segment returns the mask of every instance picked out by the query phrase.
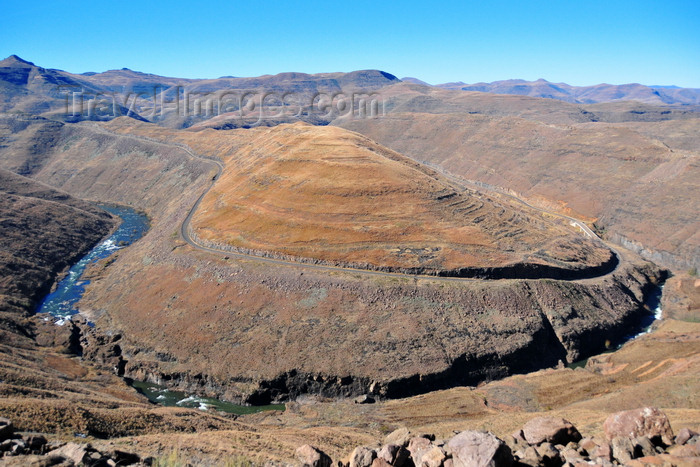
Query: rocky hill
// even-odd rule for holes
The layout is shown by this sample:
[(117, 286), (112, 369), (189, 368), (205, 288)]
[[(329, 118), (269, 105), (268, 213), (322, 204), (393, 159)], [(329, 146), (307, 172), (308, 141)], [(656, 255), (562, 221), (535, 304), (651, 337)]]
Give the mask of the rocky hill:
[[(171, 127), (188, 127), (220, 115), (237, 116), (219, 124), (226, 128), (276, 124), (302, 120), (317, 124), (327, 124), (332, 118), (325, 109), (336, 95), (368, 94), (400, 80), (391, 74), (377, 70), (360, 70), (347, 73), (322, 73), (313, 75), (302, 73), (284, 73), (247, 78), (224, 77), (216, 79), (185, 79), (166, 77), (124, 69), (95, 73), (74, 74), (59, 70), (46, 69), (13, 55), (0, 62), (0, 112), (20, 112), (71, 122), (86, 120), (107, 120), (127, 115), (133, 118), (152, 121)], [(261, 122), (262, 108), (268, 108)]]
[(108, 110), (120, 115), (131, 115), (135, 118), (142, 118), (117, 102), (100, 101), (98, 105), (88, 103), (85, 97), (104, 96), (105, 90), (69, 73), (60, 70), (46, 69), (13, 55), (0, 62), (0, 112), (24, 113), (32, 115), (41, 115), (68, 121), (95, 120), (104, 118)]

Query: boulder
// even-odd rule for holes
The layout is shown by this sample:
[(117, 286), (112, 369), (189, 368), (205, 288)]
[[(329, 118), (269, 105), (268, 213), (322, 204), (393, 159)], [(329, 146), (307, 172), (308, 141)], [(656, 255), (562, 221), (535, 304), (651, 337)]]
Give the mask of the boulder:
[(421, 463), (422, 456), (432, 447), (431, 442), (428, 438), (422, 437), (412, 437), (409, 442), (407, 449), (409, 452), (415, 466), (420, 467)]
[(125, 465), (136, 464), (141, 461), (140, 457), (136, 454), (123, 451), (115, 449), (109, 452), (107, 456), (114, 460), (115, 460), (118, 465)]
[(651, 407), (646, 407), (627, 411), (618, 412), (609, 416), (605, 421), (603, 427), (607, 438), (611, 440), (617, 437), (625, 437), (634, 439), (640, 436), (646, 436), (651, 439), (660, 439), (666, 444), (671, 444), (674, 438), (670, 423), (666, 415), (657, 408)]
[(592, 438), (587, 437), (583, 439), (579, 442), (579, 446), (586, 454), (590, 454), (594, 449), (598, 447), (598, 444)]
[(392, 464), (396, 458), (397, 453), (401, 447), (395, 444), (384, 444), (377, 452), (377, 457), (386, 461), (387, 463)]
[(499, 439), (491, 433), (476, 431), (463, 431), (451, 439), (448, 443), (448, 445), (452, 453), (453, 467), (494, 467), (509, 466), (513, 464), (513, 459), (510, 449)]
[(577, 450), (567, 447), (560, 452), (560, 456), (564, 461), (574, 465), (578, 463), (584, 462), (583, 458)]
[(688, 428), (682, 428), (679, 432), (675, 439), (675, 443), (679, 445), (683, 445), (687, 443), (690, 439), (698, 435), (698, 433)]
[(697, 461), (700, 465), (700, 444), (679, 445), (673, 446), (668, 449), (668, 454), (673, 455), (679, 457), (695, 457)]
[(14, 428), (12, 423), (10, 419), (4, 417), (0, 417), (0, 441), (5, 440), (11, 437), (14, 433)]
[(36, 453), (40, 453), (40, 452), (47, 443), (47, 439), (43, 435), (35, 433), (29, 433), (24, 436), (27, 446), (29, 450)]
[(394, 444), (400, 446), (406, 447), (408, 444), (412, 436), (410, 431), (405, 427), (400, 427), (385, 437), (385, 444)]
[(422, 455), (420, 463), (417, 467), (440, 467), (443, 463), (446, 458), (445, 452), (439, 446), (434, 446)]
[(634, 440), (635, 450), (635, 457), (653, 456), (657, 454), (655, 447), (647, 436), (638, 437)]
[(600, 444), (589, 453), (589, 457), (592, 459), (600, 459), (608, 461), (612, 461), (612, 451), (609, 443), (605, 442)]
[(519, 458), (519, 464), (528, 466), (537, 467), (541, 465), (542, 458), (537, 452), (535, 448), (531, 446), (527, 446), (524, 450), (518, 452), (517, 454)]
[(12, 445), (10, 450), (14, 456), (15, 455), (25, 454), (27, 450), (27, 446), (26, 442), (22, 439), (13, 439), (12, 441)]
[(331, 458), (326, 454), (317, 448), (307, 444), (296, 449), (296, 458), (300, 461), (302, 466), (307, 467), (330, 467), (332, 463)]
[(387, 444), (382, 447), (377, 453), (377, 457), (382, 459), (388, 463), (396, 467), (400, 467), (403, 466), (410, 456), (410, 453), (405, 447), (394, 444)]
[(542, 465), (547, 466), (558, 466), (562, 464), (562, 460), (560, 455), (560, 451), (551, 443), (545, 442), (535, 447), (536, 452), (540, 457), (542, 461)]
[(564, 419), (552, 417), (536, 417), (526, 423), (522, 430), (525, 440), (531, 445), (538, 445), (544, 442), (565, 445), (571, 441), (578, 442), (583, 438), (576, 428), (571, 423)]
[(376, 451), (368, 447), (361, 446), (354, 449), (350, 457), (349, 467), (370, 467), (373, 461), (376, 457)]
[(392, 465), (384, 460), (384, 459), (379, 458), (375, 458), (372, 462), (371, 467), (392, 467)]
[(77, 465), (84, 462), (87, 458), (88, 454), (87, 450), (88, 446), (74, 443), (67, 443), (62, 447), (58, 449), (52, 451), (48, 454), (53, 457), (62, 457), (68, 459), (72, 461)]
[(634, 458), (635, 447), (634, 443), (630, 438), (623, 436), (614, 437), (611, 443), (612, 451), (612, 457), (622, 464), (628, 462)]

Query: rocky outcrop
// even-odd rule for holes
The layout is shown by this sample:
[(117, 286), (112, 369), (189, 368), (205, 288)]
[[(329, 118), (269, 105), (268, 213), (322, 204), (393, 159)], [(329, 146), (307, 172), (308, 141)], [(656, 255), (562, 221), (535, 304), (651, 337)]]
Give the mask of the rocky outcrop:
[(649, 407), (611, 415), (606, 423), (606, 435), (615, 437), (606, 439), (583, 437), (571, 423), (563, 419), (547, 417), (538, 417), (527, 422), (521, 430), (503, 440), (488, 432), (467, 430), (459, 433), (449, 440), (436, 440), (433, 435), (414, 436), (404, 427), (389, 434), (380, 448), (359, 447), (354, 450), (348, 462), (338, 462), (342, 466), (380, 467), (386, 465), (401, 467), (407, 465), (419, 467), (503, 467), (511, 466), (552, 467), (588, 465), (609, 466), (620, 465), (640, 467), (654, 465), (695, 466), (700, 464), (700, 435), (688, 429), (681, 430), (676, 440), (668, 439), (671, 429), (665, 414), (656, 408)]
[[(0, 416), (0, 466), (51, 466), (58, 465), (62, 467), (81, 466), (102, 466), (153, 465), (154, 459), (150, 457), (141, 457), (137, 454), (115, 449), (105, 452), (98, 450), (86, 443), (65, 442), (56, 440), (49, 441), (44, 435), (36, 433), (18, 433), (13, 429), (11, 421)], [(329, 464), (318, 465), (322, 467), (328, 467)]]

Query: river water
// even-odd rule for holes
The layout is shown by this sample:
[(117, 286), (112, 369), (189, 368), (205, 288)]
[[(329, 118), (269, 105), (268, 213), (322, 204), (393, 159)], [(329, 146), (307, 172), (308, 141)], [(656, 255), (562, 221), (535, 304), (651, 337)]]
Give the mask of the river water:
[(145, 215), (126, 207), (106, 205), (99, 205), (99, 207), (121, 218), (122, 222), (115, 232), (108, 238), (97, 245), (74, 265), (70, 269), (66, 276), (61, 280), (54, 291), (47, 295), (37, 308), (37, 313), (48, 313), (59, 319), (58, 324), (62, 324), (65, 319), (78, 312), (76, 305), (82, 296), (89, 281), (81, 278), (87, 266), (101, 259), (108, 257), (116, 251), (131, 244), (143, 236), (149, 230), (149, 221)]
[[(654, 288), (647, 296), (644, 304), (646, 308), (650, 310), (650, 313), (642, 317), (638, 326), (634, 332), (623, 337), (620, 341), (612, 343), (609, 349), (602, 354), (610, 353), (620, 349), (625, 343), (651, 332), (653, 323), (662, 318), (661, 300), (663, 292), (663, 284)], [(581, 368), (585, 367), (589, 359), (587, 358), (567, 365), (570, 368)]]
[[(128, 207), (108, 205), (99, 205), (99, 207), (121, 218), (122, 222), (111, 236), (97, 245), (74, 265), (70, 269), (67, 274), (58, 284), (55, 290), (45, 297), (37, 309), (37, 313), (48, 313), (56, 318), (56, 324), (63, 325), (70, 317), (78, 312), (77, 304), (90, 281), (81, 279), (88, 265), (108, 257), (115, 252), (130, 245), (142, 237), (148, 230), (150, 225), (147, 216)], [(268, 410), (284, 410), (284, 405), (254, 406), (243, 406), (216, 399), (196, 396), (177, 391), (172, 391), (154, 384), (126, 379), (132, 386), (152, 402), (162, 405), (195, 408), (202, 410), (214, 409), (225, 412), (237, 414), (245, 414)]]

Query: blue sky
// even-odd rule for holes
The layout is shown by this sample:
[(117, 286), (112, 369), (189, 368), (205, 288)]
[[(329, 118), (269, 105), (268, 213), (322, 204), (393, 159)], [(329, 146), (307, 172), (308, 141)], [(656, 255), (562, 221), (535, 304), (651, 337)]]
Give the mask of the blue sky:
[(118, 2), (89, 2), (5, 1), (0, 18), (0, 57), (16, 54), (47, 68), (60, 68), (71, 72), (100, 71), (123, 67), (162, 75), (195, 78), (213, 78), (225, 75), (252, 76), (290, 71), (311, 73), (376, 68), (401, 76), (413, 76), (434, 84), (452, 81), (476, 82), (515, 78), (531, 80), (540, 78), (577, 85), (637, 83), (700, 87), (700, 0), (634, 1), (503, 1), (422, 2), (407, 0), (397, 3), (310, 1), (301, 3), (268, 1), (256, 2), (154, 2), (130, 0)]

